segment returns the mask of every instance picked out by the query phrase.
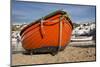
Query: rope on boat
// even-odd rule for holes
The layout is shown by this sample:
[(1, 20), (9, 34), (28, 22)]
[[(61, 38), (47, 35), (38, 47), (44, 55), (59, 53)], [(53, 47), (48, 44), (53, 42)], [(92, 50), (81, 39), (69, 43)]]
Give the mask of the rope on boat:
[(70, 21), (70, 20), (67, 15), (62, 15), (61, 17), (60, 15), (59, 22), (59, 39), (58, 46), (59, 44), (58, 49), (58, 51), (60, 51), (62, 44), (62, 30), (63, 28), (62, 25), (63, 27), (62, 23), (63, 25), (62, 20), (64, 17), (67, 17), (68, 20)]
[[(61, 48), (62, 44), (62, 23), (63, 25), (62, 20), (64, 17), (67, 17), (68, 20), (70, 21), (70, 20), (67, 15), (62, 15), (61, 17), (60, 15), (59, 22), (59, 37), (58, 48), (57, 52), (59, 52)], [(45, 33), (43, 27), (44, 27), (43, 24), (45, 22), (49, 22), (51, 21), (46, 21), (42, 19), (41, 20), (40, 24), (41, 30), (41, 34), (43, 39), (45, 35)]]
[[(61, 17), (60, 15), (59, 22), (59, 40), (58, 44), (59, 46), (58, 47), (58, 51), (60, 51), (62, 43), (62, 20), (65, 16), (66, 15), (62, 15)], [(40, 24), (41, 30), (41, 34), (43, 39), (45, 34), (43, 27), (44, 27), (43, 24), (43, 23), (48, 21), (43, 20), (42, 18)]]
[(45, 33), (43, 27), (44, 27), (43, 24), (44, 20), (42, 18), (40, 24), (41, 30), (41, 34), (43, 39), (45, 35)]
[(58, 50), (59, 51), (60, 51), (62, 42), (62, 20), (63, 16), (62, 15), (59, 19), (59, 41), (58, 45), (59, 43)]
[[(62, 40), (62, 20), (64, 16), (61, 16), (59, 19), (59, 40), (58, 45), (59, 43), (58, 50), (57, 52), (59, 52), (61, 48)], [(43, 27), (43, 22), (45, 22), (42, 18), (40, 24), (41, 30), (41, 34), (43, 39), (45, 34)]]

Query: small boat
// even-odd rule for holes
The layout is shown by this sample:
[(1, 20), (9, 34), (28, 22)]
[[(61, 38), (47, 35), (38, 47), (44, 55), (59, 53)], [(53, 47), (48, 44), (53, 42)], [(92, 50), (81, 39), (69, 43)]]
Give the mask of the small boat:
[(78, 42), (81, 41), (79, 42), (86, 41), (90, 41), (94, 38), (91, 36), (87, 37), (83, 36), (84, 37), (80, 36), (79, 37), (75, 37), (73, 38), (72, 36), (71, 41), (74, 42)]
[(72, 33), (73, 27), (72, 22), (65, 11), (57, 10), (59, 11), (56, 11), (52, 13), (50, 13), (50, 14), (35, 21), (31, 23), (21, 30), (20, 34), (23, 48), (27, 51), (30, 52), (49, 52), (53, 55), (57, 54), (57, 52), (61, 51), (62, 49), (63, 51), (67, 44), (71, 41), (70, 40)]

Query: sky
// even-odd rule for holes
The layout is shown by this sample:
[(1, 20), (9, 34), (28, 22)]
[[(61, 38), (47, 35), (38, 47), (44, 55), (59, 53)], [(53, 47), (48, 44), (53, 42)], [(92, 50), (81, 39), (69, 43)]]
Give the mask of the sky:
[(88, 22), (92, 22), (90, 21), (95, 22), (96, 16), (95, 18), (96, 11), (96, 7), (94, 6), (85, 5), (83, 6), (84, 5), (79, 5), (65, 4), (61, 4), (47, 3), (32, 2), (26, 2), (22, 1), (24, 2), (17, 1), (13, 0), (15, 1), (12, 1), (11, 9), (12, 9), (11, 13), (11, 17), (12, 23), (20, 23), (18, 24), (23, 23), (31, 23), (31, 22), (36, 20), (44, 16), (48, 15), (48, 14), (57, 10), (63, 10), (67, 12), (70, 17), (70, 19), (73, 21), (71, 22), (77, 23)]

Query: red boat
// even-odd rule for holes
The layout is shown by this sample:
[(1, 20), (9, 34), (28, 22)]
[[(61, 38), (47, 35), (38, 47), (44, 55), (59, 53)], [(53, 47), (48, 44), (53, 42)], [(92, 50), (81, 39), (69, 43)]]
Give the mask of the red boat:
[(63, 51), (67, 44), (71, 41), (70, 40), (73, 28), (72, 22), (65, 11), (57, 10), (59, 11), (56, 11), (46, 16), (41, 18), (36, 21), (31, 23), (21, 30), (20, 34), (23, 48), (27, 51), (30, 52), (49, 52), (53, 55), (57, 54), (57, 52), (61, 51), (62, 49)]

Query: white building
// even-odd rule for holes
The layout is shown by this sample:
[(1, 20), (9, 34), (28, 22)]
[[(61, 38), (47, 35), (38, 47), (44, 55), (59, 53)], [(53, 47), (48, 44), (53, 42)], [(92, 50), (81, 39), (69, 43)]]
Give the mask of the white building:
[(89, 23), (87, 24), (79, 24), (81, 25), (77, 27), (73, 30), (72, 35), (89, 35), (91, 31), (93, 31), (95, 28), (95, 23)]

